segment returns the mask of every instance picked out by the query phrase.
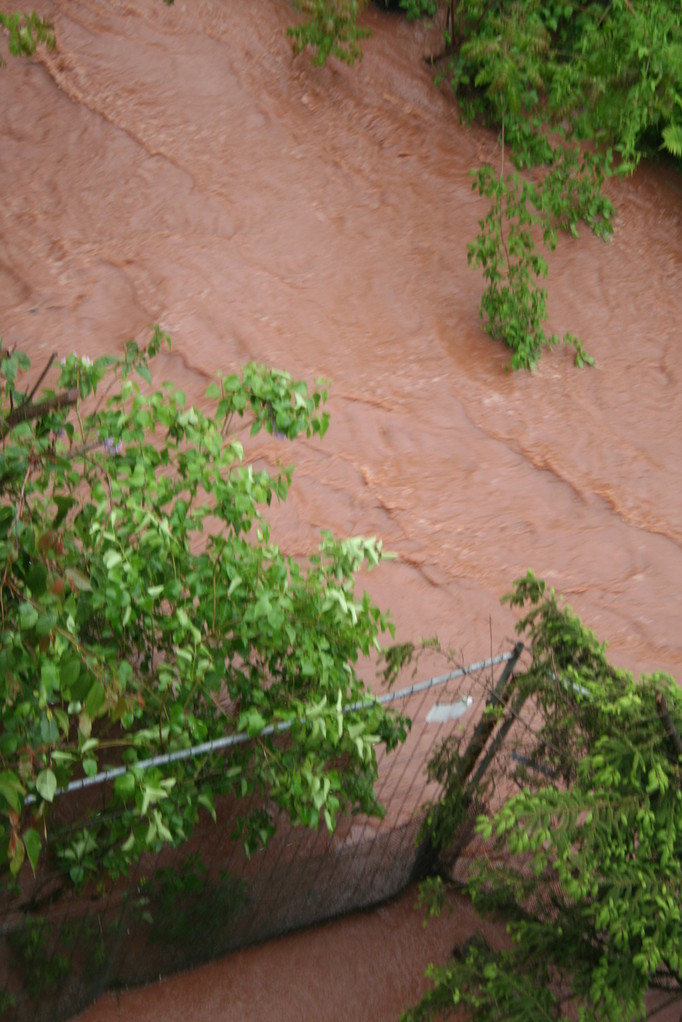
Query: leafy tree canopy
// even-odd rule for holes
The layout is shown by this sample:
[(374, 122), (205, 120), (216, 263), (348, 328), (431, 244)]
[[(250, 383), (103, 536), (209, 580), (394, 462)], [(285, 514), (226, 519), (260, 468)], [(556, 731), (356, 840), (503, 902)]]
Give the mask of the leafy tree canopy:
[[(430, 968), (433, 988), (417, 1007), (403, 1016), (404, 1022), (451, 1017), (487, 1022), (520, 1022), (579, 1018), (584, 1022), (623, 1022), (644, 1017), (644, 997), (651, 985), (661, 981), (682, 997), (682, 696), (669, 675), (646, 676), (639, 681), (608, 663), (604, 646), (531, 572), (517, 583), (507, 602), (525, 612), (517, 628), (530, 645), (531, 663), (517, 681), (517, 698), (530, 700), (540, 722), (530, 738), (524, 734), (514, 774), (506, 783), (515, 788), (497, 813), (480, 815), (476, 828), (487, 850), (473, 866), (468, 887), (478, 910), (506, 924), (511, 941), (506, 950), (493, 951), (480, 939), (445, 966)], [(439, 824), (434, 837), (444, 834), (443, 819), (462, 819), (463, 790), (453, 788), (429, 818)], [(427, 903), (436, 909), (443, 882), (428, 883), (424, 893)], [(474, 804), (485, 805), (486, 783), (478, 791), (465, 793)]]
[[(0, 348), (0, 690), (0, 861), (16, 875), (26, 857), (35, 868), (59, 788), (111, 766), (120, 768), (110, 796), (117, 813), (84, 818), (86, 830), (53, 847), (77, 883), (101, 870), (115, 876), (144, 851), (186, 839), (201, 807), (213, 814), (216, 793), (259, 796), (259, 808), (241, 827), (248, 849), (268, 840), (278, 810), (297, 824), (333, 827), (340, 812), (382, 813), (374, 792), (377, 742), (393, 747), (405, 734), (404, 723), (369, 700), (356, 670), (358, 659), (374, 650), (391, 623), (368, 598), (355, 596), (355, 572), (381, 561), (381, 543), (372, 539), (335, 540), (329, 533), (306, 565), (281, 554), (261, 510), (287, 497), (293, 470), (281, 466), (273, 473), (251, 467), (235, 428), (272, 433), (284, 445), (301, 434), (322, 436), (327, 428), (326, 391), (256, 364), (217, 380), (207, 390), (207, 411), (188, 406), (184, 394), (170, 385), (153, 389), (150, 360), (169, 339), (157, 328), (147, 350), (130, 341), (121, 358), (69, 357), (48, 365), (31, 389), (21, 385), (30, 363), (22, 352)], [(167, 763), (143, 770), (140, 762), (228, 735), (251, 738), (225, 756)], [(57, 370), (53, 389), (37, 390)]]
[[(408, 18), (425, 18), (444, 12), (445, 51), (434, 60), (446, 66), (445, 76), (463, 103), (465, 115), (482, 117), (498, 126), (504, 116), (520, 164), (547, 162), (553, 152), (545, 133), (548, 124), (569, 137), (592, 140), (620, 155), (621, 169), (631, 170), (643, 154), (661, 143), (674, 153), (679, 151), (682, 126), (682, 46), (679, 29), (682, 7), (680, 0), (596, 0), (586, 3), (554, 0), (398, 0)], [(323, 63), (332, 55), (351, 63), (362, 57), (359, 41), (370, 33), (357, 22), (369, 0), (292, 0), (305, 17), (291, 32), (297, 51), (310, 45), (317, 63)]]
[[(55, 48), (55, 40), (52, 23), (34, 13), (28, 14), (0, 12), (0, 25), (7, 31), (9, 43), (9, 51), (14, 56), (31, 56), (39, 45), (44, 45), (51, 49)], [(0, 58), (0, 67), (3, 63), (2, 57)]]
[(362, 55), (360, 42), (371, 34), (369, 30), (358, 24), (358, 15), (367, 6), (368, 0), (293, 0), (295, 8), (305, 15), (304, 20), (287, 31), (292, 40), (294, 52), (299, 53), (309, 47), (311, 50), (313, 62), (322, 67), (331, 55), (346, 63), (355, 63)]
[[(439, 79), (451, 83), (465, 118), (479, 120), (500, 131), (501, 155), (498, 173), (486, 166), (475, 172), (474, 188), (492, 203), (488, 215), (479, 221), (479, 235), (468, 247), (469, 262), (482, 270), (486, 285), (479, 310), (485, 331), (512, 349), (511, 368), (535, 368), (543, 348), (560, 343), (556, 335), (546, 333), (547, 291), (540, 283), (549, 270), (537, 247), (538, 236), (550, 252), (556, 246), (558, 228), (577, 235), (581, 219), (603, 239), (611, 235), (614, 209), (602, 189), (608, 175), (631, 173), (643, 155), (665, 149), (674, 157), (682, 157), (682, 3), (678, 0), (605, 0), (580, 4), (563, 0), (399, 0), (409, 18), (440, 16), (444, 25), (444, 50), (433, 59)], [(324, 63), (332, 54), (350, 63), (359, 58), (362, 33), (357, 20), (364, 5), (360, 0), (296, 0), (307, 17), (291, 31), (296, 51), (309, 47), (316, 63)], [(574, 348), (577, 365), (592, 364), (579, 338), (567, 333), (562, 342)], [(513, 174), (505, 169), (506, 152), (514, 166)], [(531, 180), (518, 173), (535, 169)]]

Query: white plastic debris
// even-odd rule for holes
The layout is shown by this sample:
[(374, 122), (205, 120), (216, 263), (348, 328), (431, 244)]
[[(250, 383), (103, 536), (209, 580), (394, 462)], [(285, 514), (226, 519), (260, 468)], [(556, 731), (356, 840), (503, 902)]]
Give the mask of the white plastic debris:
[(428, 723), (442, 723), (460, 718), (471, 707), (473, 700), (471, 696), (467, 696), (451, 704), (434, 704), (429, 711), (426, 719)]

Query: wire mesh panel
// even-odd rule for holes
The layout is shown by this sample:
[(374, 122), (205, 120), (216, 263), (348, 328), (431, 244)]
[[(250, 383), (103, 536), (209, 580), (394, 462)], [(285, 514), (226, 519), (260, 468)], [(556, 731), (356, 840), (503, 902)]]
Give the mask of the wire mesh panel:
[[(241, 843), (233, 837), (237, 821), (259, 803), (225, 797), (218, 800), (216, 823), (206, 818), (183, 845), (144, 856), (127, 874), (105, 881), (97, 874), (74, 885), (67, 864), (58, 869), (49, 853), (41, 858), (35, 879), (29, 873), (0, 890), (0, 1018), (20, 1022), (57, 1022), (74, 1014), (107, 989), (140, 984), (266, 938), (380, 902), (404, 889), (418, 871), (418, 838), (426, 804), (437, 796), (439, 784), (428, 776), (427, 765), (435, 744), (455, 734), (466, 744), (474, 734), (497, 682), (495, 673), (519, 655), (515, 650), (378, 697), (412, 721), (406, 742), (391, 754), (378, 750), (378, 797), (385, 810), (382, 818), (358, 815), (341, 819), (333, 834), (293, 827), (285, 817), (276, 818), (276, 832), (264, 849), (247, 858)], [(88, 787), (75, 785), (57, 798), (49, 837), (70, 833), (72, 847), (88, 847), (83, 815), (110, 813), (108, 791), (115, 778), (111, 773), (99, 775)], [(224, 769), (231, 749), (229, 738), (218, 748), (198, 748), (197, 758), (211, 756), (212, 770)]]

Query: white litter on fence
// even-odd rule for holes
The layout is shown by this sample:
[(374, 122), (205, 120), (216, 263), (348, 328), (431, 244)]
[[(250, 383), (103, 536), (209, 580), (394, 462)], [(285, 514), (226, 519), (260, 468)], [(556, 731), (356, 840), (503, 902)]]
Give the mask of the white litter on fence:
[(468, 711), (474, 701), (471, 696), (467, 696), (451, 704), (434, 704), (429, 711), (426, 718), (427, 722), (438, 724), (461, 718)]

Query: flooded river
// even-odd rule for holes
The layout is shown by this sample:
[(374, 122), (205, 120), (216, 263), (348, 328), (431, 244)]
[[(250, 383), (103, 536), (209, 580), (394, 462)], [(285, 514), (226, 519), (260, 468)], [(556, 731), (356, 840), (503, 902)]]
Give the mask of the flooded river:
[[(273, 536), (289, 554), (306, 555), (322, 530), (379, 535), (397, 558), (366, 580), (373, 596), (393, 613), (401, 640), (437, 633), (467, 661), (480, 658), (512, 637), (514, 618), (498, 599), (529, 566), (558, 589), (609, 646), (613, 660), (635, 672), (666, 670), (682, 678), (681, 581), (682, 565), (682, 178), (654, 167), (609, 186), (618, 209), (615, 236), (608, 246), (583, 232), (579, 240), (563, 238), (549, 261), (549, 330), (581, 335), (597, 367), (577, 371), (568, 349), (546, 353), (534, 375), (505, 373), (508, 353), (482, 333), (477, 316), (482, 279), (466, 263), (466, 246), (486, 208), (471, 191), (470, 169), (497, 155), (492, 135), (460, 125), (453, 100), (437, 91), (421, 56), (438, 48), (438, 33), (372, 9), (366, 17), (374, 32), (360, 66), (314, 68), (305, 55), (293, 59), (285, 31), (293, 16), (287, 0), (178, 0), (170, 9), (158, 0), (40, 0), (39, 9), (55, 20), (58, 49), (32, 63), (12, 61), (0, 76), (0, 333), (41, 363), (53, 351), (96, 355), (115, 350), (158, 320), (173, 339), (173, 351), (159, 360), (158, 379), (171, 378), (198, 402), (212, 374), (255, 360), (330, 381), (331, 428), (323, 441), (301, 442), (289, 457), (297, 466), (289, 502), (273, 516)], [(390, 950), (373, 915), (341, 923), (345, 951), (355, 949), (359, 988), (388, 973), (389, 960), (409, 961)], [(290, 939), (291, 960), (276, 946), (253, 968), (291, 983), (303, 937)], [(385, 1010), (334, 1006), (328, 1018), (395, 1018), (397, 1002), (384, 999)], [(328, 947), (327, 964), (347, 969), (331, 928), (311, 940), (305, 959)], [(123, 1009), (105, 1004), (88, 1019), (151, 1018), (150, 1008)], [(265, 464), (282, 456), (282, 447), (268, 439), (256, 451)], [(222, 1007), (212, 1018), (285, 1018), (276, 1012), (251, 1016)], [(208, 986), (187, 980), (188, 998), (204, 996)], [(204, 1018), (188, 1000), (185, 1016)], [(324, 1018), (300, 1008), (296, 1018)], [(368, 958), (378, 963), (363, 980)]]

